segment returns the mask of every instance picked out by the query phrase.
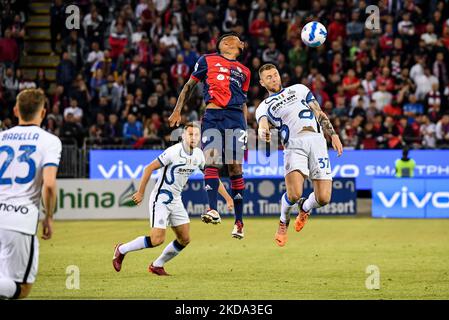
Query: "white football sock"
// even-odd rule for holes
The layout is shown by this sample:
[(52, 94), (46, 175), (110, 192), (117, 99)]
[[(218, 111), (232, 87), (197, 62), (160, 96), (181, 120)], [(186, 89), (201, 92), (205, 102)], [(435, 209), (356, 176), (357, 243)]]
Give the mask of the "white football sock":
[(141, 236), (131, 241), (121, 245), (119, 248), (120, 253), (125, 254), (128, 252), (140, 250), (146, 248), (151, 247), (151, 244), (148, 244), (145, 236)]
[(167, 262), (179, 254), (184, 247), (175, 240), (174, 240), (165, 247), (161, 255), (153, 262), (153, 266), (157, 267), (161, 267)]
[(309, 196), (307, 200), (303, 203), (302, 209), (306, 212), (308, 212), (313, 209), (321, 207), (321, 206), (316, 200), (314, 192), (312, 192)]
[(17, 288), (17, 287), (16, 283), (12, 280), (11, 279), (1, 278), (0, 281), (0, 297), (3, 298), (12, 298), (16, 292)]
[(281, 212), (280, 221), (283, 221), (281, 222), (286, 223), (290, 221), (290, 215), (291, 211), (296, 203), (292, 203), (288, 200), (287, 193), (288, 192), (285, 192), (282, 197), (281, 200)]

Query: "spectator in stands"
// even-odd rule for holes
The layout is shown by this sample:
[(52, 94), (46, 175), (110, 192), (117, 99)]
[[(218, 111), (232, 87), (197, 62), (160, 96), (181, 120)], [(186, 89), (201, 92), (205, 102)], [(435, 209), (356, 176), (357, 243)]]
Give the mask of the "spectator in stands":
[(105, 30), (104, 25), (104, 20), (102, 16), (98, 12), (96, 6), (93, 5), (90, 12), (84, 17), (83, 21), (83, 25), (84, 33), (88, 41), (87, 46), (89, 46), (95, 42), (98, 44), (102, 43), (103, 39), (103, 34)]
[(124, 28), (122, 24), (118, 24), (116, 27), (116, 32), (111, 33), (109, 37), (110, 55), (111, 59), (115, 61), (116, 61), (120, 58), (123, 58), (123, 56), (125, 49), (128, 44), (128, 38), (124, 31)]
[(183, 45), (183, 49), (181, 53), (184, 59), (184, 62), (188, 65), (189, 69), (189, 72), (192, 72), (195, 65), (199, 57), (198, 52), (194, 49), (189, 41), (184, 41)]
[(442, 89), (444, 86), (444, 84), (448, 84), (449, 80), (448, 75), (448, 69), (444, 61), (444, 53), (439, 51), (436, 55), (436, 59), (434, 63), (433, 64), (433, 75), (437, 78), (439, 83), (442, 84)]
[(427, 94), (432, 90), (432, 86), (435, 84), (439, 85), (438, 78), (431, 74), (430, 70), (428, 67), (424, 68), (424, 73), (421, 75), (417, 75), (414, 79), (416, 86), (416, 91), (415, 93), (418, 99), (420, 100), (424, 99)]
[(43, 68), (41, 68), (37, 71), (35, 80), (36, 86), (36, 87), (42, 89), (46, 93), (49, 88), (50, 84), (47, 78), (46, 77), (45, 69)]
[(189, 66), (185, 63), (184, 62), (184, 57), (182, 54), (178, 54), (176, 60), (176, 64), (173, 64), (170, 70), (170, 73), (172, 81), (176, 84), (178, 80), (178, 78), (181, 78), (183, 83), (187, 80), (190, 75), (189, 70)]
[(356, 147), (359, 149), (365, 149), (363, 150), (372, 149), (377, 149), (377, 139), (376, 134), (374, 130), (374, 126), (372, 122), (367, 122), (364, 127), (362, 131), (359, 133), (358, 141), (359, 145)]
[(73, 118), (73, 122), (78, 123), (80, 124), (82, 120), (83, 116), (83, 110), (78, 106), (78, 102), (76, 99), (72, 98), (70, 100), (70, 106), (64, 109), (64, 120), (67, 121), (67, 119), (69, 116), (70, 114)]
[(426, 115), (422, 115), (421, 118), (420, 134), (422, 137), (422, 146), (425, 148), (429, 148), (431, 149), (436, 147), (436, 125), (430, 121), (429, 117)]
[(90, 72), (94, 72), (97, 66), (100, 62), (104, 60), (104, 55), (103, 51), (100, 50), (100, 47), (99, 42), (94, 41), (96, 42), (92, 42), (91, 47), (92, 51), (90, 51), (88, 55), (86, 60), (90, 67), (90, 69), (89, 67)]
[(89, 133), (89, 137), (95, 139), (100, 139), (100, 140), (108, 138), (108, 127), (106, 121), (105, 115), (103, 113), (99, 112), (96, 117), (96, 122), (90, 128)]
[(327, 40), (331, 43), (337, 40), (344, 40), (346, 36), (346, 29), (344, 24), (343, 23), (342, 15), (341, 12), (337, 11), (334, 14), (334, 18), (332, 22), (329, 24), (328, 29), (328, 35)]
[(113, 143), (119, 143), (122, 136), (123, 131), (117, 115), (113, 113), (108, 116), (108, 121), (106, 129), (107, 135), (110, 139), (112, 144)]
[(67, 92), (69, 91), (71, 84), (75, 77), (76, 73), (76, 66), (70, 58), (68, 51), (64, 51), (62, 55), (62, 59), (59, 64), (57, 68), (57, 77), (56, 81), (58, 85), (62, 85), (64, 87), (64, 91)]
[(63, 50), (68, 52), (70, 58), (75, 65), (78, 71), (84, 63), (85, 43), (84, 39), (80, 38), (77, 30), (71, 30), (69, 35), (64, 41), (62, 48)]
[(391, 104), (392, 100), (393, 97), (391, 93), (386, 90), (386, 84), (382, 84), (378, 87), (378, 91), (374, 92), (372, 96), (372, 98), (376, 103), (376, 107), (378, 111), (382, 111), (385, 106), (389, 104)]
[(420, 115), (424, 113), (424, 107), (422, 104), (418, 102), (416, 96), (412, 94), (409, 97), (409, 102), (405, 104), (404, 105), (403, 109), (404, 115), (408, 117), (412, 117), (412, 118), (418, 115)]
[(12, 37), (12, 33), (11, 28), (7, 28), (4, 32), (4, 37), (0, 39), (0, 64), (4, 64), (7, 67), (13, 67), (18, 60), (19, 56), (19, 49), (16, 40)]
[(271, 37), (268, 43), (268, 47), (264, 50), (262, 55), (262, 59), (264, 63), (277, 63), (280, 52), (276, 47), (276, 43), (274, 39), (272, 38)]
[(65, 29), (65, 17), (64, 6), (62, 0), (55, 0), (50, 9), (50, 23), (51, 45), (51, 54), (54, 55), (56, 51), (56, 41), (62, 38), (62, 33)]
[(90, 85), (91, 90), (90, 95), (93, 100), (97, 102), (100, 97), (100, 91), (101, 87), (107, 83), (106, 79), (104, 79), (104, 74), (102, 69), (97, 69), (95, 72), (94, 76), (91, 78)]
[(81, 146), (83, 141), (82, 142), (84, 135), (83, 130), (79, 122), (76, 121), (73, 113), (69, 112), (64, 118), (64, 123), (62, 127), (60, 133), (62, 138), (63, 137), (69, 139), (75, 139), (77, 142), (78, 146)]
[(143, 136), (143, 129), (142, 124), (141, 122), (137, 120), (136, 116), (134, 114), (130, 113), (127, 117), (127, 122), (124, 124), (123, 129), (123, 136), (125, 140), (128, 144), (132, 144), (136, 142), (137, 142), (137, 140)]
[(437, 145), (441, 148), (448, 148), (449, 146), (449, 115), (445, 113), (442, 117), (438, 122), (436, 126), (436, 131)]

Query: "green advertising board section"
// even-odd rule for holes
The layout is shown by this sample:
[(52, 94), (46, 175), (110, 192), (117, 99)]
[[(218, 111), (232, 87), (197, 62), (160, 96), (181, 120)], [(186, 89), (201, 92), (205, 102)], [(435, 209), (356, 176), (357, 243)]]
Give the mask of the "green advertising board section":
[(61, 220), (106, 219), (144, 219), (148, 218), (148, 209), (149, 195), (155, 184), (155, 180), (151, 179), (147, 187), (146, 195), (140, 206), (135, 205), (131, 198), (134, 192), (137, 190), (139, 181), (135, 180), (107, 180), (71, 179), (61, 179), (57, 181), (58, 188), (57, 197), (57, 207), (55, 215), (55, 219)]

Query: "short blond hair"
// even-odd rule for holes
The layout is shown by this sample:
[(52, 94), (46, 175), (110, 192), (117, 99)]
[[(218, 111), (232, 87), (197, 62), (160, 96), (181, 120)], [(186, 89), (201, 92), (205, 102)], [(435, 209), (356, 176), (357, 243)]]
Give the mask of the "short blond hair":
[(260, 67), (258, 72), (259, 76), (260, 78), (262, 74), (262, 73), (267, 70), (276, 69), (278, 68), (273, 64), (269, 63), (268, 63), (266, 64), (265, 64)]
[(46, 98), (43, 90), (39, 89), (25, 89), (18, 94), (17, 99), (17, 104), (19, 113), (21, 118), (25, 121), (32, 121), (40, 109), (44, 107)]

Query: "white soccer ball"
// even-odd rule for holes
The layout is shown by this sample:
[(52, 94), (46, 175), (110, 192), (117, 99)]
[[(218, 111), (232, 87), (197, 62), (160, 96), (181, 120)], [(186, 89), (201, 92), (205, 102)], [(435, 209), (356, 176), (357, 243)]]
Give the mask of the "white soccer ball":
[(301, 38), (303, 42), (306, 46), (313, 47), (318, 47), (322, 45), (325, 41), (327, 36), (327, 31), (324, 25), (319, 22), (315, 21), (314, 21), (307, 23), (303, 28), (301, 32)]

